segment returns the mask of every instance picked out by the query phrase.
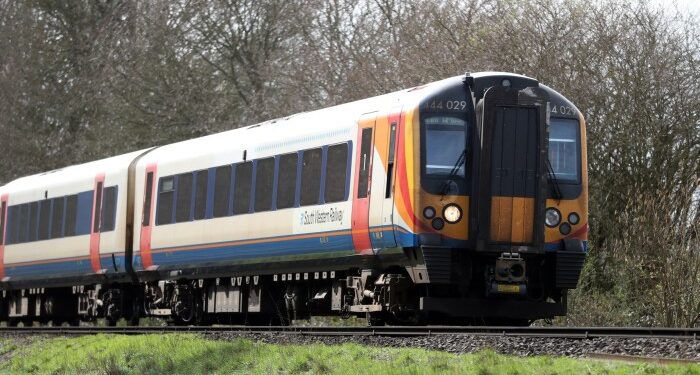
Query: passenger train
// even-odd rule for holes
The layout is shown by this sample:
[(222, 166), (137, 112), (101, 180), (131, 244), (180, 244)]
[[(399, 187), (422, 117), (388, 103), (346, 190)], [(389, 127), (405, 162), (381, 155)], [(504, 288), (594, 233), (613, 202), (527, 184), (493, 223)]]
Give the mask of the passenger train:
[(514, 74), (490, 72), (463, 75), (380, 96), (310, 112), (302, 113), (192, 140), (161, 146), (22, 178), (0, 187), (0, 319), (11, 325), (45, 322), (76, 324), (103, 318), (112, 325), (122, 318), (133, 325), (142, 317), (161, 317), (174, 324), (282, 324), (316, 315), (360, 316), (373, 324), (412, 324), (431, 323), (522, 324), (566, 314), (568, 290), (576, 288), (587, 250), (588, 216), (585, 122), (581, 113), (567, 98), (532, 78)]

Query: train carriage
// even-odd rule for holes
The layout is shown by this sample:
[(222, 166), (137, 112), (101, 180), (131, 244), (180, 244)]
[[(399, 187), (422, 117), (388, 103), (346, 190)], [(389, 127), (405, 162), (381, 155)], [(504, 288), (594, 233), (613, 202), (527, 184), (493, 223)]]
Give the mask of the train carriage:
[(183, 325), (216, 321), (282, 323), (316, 314), (363, 315), (373, 323), (462, 322), (524, 322), (566, 314), (566, 290), (575, 288), (585, 256), (587, 235), (587, 190), (585, 124), (577, 108), (557, 92), (528, 77), (504, 73), (481, 73), (452, 78), (381, 96), (293, 116), (14, 181), (2, 188), (2, 316), (14, 324), (18, 321), (106, 317), (111, 324), (123, 316), (133, 322), (142, 316), (161, 316)]

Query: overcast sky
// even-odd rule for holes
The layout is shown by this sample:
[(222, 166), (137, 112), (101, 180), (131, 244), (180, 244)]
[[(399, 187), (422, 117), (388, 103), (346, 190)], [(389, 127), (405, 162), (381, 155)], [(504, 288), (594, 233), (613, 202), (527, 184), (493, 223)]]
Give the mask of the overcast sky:
[(661, 6), (673, 8), (677, 3), (678, 9), (687, 9), (688, 11), (700, 16), (700, 0), (653, 0)]

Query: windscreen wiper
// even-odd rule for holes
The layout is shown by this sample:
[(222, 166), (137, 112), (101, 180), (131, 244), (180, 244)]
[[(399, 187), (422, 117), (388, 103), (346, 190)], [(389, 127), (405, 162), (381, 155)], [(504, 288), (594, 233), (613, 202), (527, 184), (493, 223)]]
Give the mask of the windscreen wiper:
[(441, 189), (441, 197), (444, 197), (449, 191), (449, 183), (455, 178), (463, 164), (465, 164), (467, 157), (467, 151), (466, 147), (465, 147), (451, 170), (449, 174), (443, 183)]
[(549, 158), (547, 158), (546, 161), (548, 172), (548, 179), (552, 184), (553, 191), (555, 199), (560, 200), (561, 200), (562, 196), (562, 195), (560, 187), (559, 182), (554, 171)]

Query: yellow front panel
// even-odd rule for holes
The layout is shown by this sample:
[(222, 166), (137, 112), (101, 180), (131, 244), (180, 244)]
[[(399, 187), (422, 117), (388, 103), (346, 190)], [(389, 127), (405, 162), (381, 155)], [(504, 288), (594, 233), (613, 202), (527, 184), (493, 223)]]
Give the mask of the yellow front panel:
[(493, 196), (491, 204), (490, 239), (496, 242), (523, 243), (531, 243), (533, 240), (534, 198), (512, 197), (505, 197)]

